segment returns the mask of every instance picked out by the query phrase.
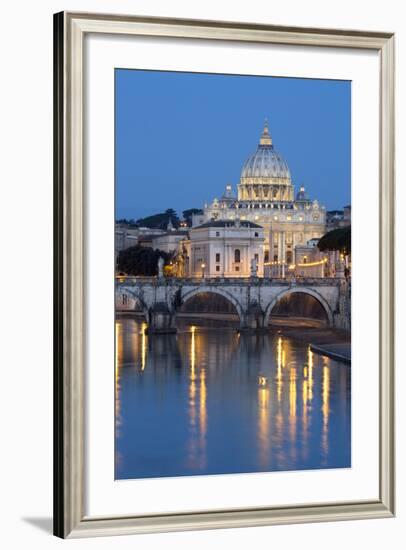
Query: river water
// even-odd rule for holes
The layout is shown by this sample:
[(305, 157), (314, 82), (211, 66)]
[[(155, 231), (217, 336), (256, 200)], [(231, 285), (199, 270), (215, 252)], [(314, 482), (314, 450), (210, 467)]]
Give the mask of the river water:
[(193, 326), (190, 319), (181, 326), (176, 335), (147, 336), (144, 332), (146, 325), (138, 319), (123, 316), (116, 319), (116, 433), (115, 479), (124, 479), (172, 476), (351, 467), (350, 400), (350, 366), (313, 353), (306, 344), (296, 342), (279, 334), (239, 334), (225, 322), (215, 323), (211, 327)]

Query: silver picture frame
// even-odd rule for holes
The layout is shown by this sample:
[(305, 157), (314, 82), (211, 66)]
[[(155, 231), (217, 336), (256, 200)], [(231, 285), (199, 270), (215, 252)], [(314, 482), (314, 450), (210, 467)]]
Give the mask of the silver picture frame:
[[(66, 12), (54, 15), (54, 327), (54, 535), (65, 538), (142, 533), (357, 519), (387, 518), (394, 516), (395, 504), (394, 423), (394, 33), (272, 26), (257, 24)], [(85, 220), (83, 172), (84, 151), (83, 134), (84, 105), (83, 100), (84, 67), (83, 44), (87, 33), (174, 37), (325, 47), (364, 49), (378, 51), (380, 58), (380, 176), (379, 218), (380, 352), (379, 498), (368, 501), (332, 502), (286, 506), (212, 510), (198, 512), (118, 517), (89, 517), (85, 515), (84, 426), (85, 334), (84, 319), (84, 230)]]

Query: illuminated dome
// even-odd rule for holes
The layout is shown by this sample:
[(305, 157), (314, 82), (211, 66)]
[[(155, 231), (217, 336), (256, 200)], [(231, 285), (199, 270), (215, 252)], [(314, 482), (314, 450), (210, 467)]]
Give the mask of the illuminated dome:
[(250, 183), (271, 184), (291, 184), (291, 175), (287, 163), (273, 147), (271, 135), (270, 135), (267, 121), (265, 121), (264, 129), (256, 152), (247, 159), (242, 170), (240, 184)]

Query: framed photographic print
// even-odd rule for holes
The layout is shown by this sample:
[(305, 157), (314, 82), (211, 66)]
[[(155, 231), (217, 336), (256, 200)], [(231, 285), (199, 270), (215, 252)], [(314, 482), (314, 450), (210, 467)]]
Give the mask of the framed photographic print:
[(63, 12), (55, 15), (55, 400), (55, 529), (57, 537), (75, 537), (352, 519), (393, 517), (394, 511), (394, 317), (393, 246), (394, 224), (394, 35), (386, 33), (280, 27), (252, 24)]

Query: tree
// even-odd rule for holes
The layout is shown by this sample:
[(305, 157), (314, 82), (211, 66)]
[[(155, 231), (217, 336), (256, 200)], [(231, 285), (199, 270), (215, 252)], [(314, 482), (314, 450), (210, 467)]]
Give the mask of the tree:
[(165, 212), (156, 214), (143, 218), (138, 219), (136, 223), (140, 226), (152, 228), (156, 228), (165, 230), (170, 220), (175, 229), (176, 228), (179, 227), (179, 218), (175, 210), (168, 208)]
[(351, 226), (335, 229), (325, 234), (319, 241), (317, 245), (320, 251), (337, 250), (346, 255), (351, 254)]
[(158, 263), (159, 257), (162, 257), (165, 265), (170, 263), (171, 255), (163, 251), (141, 246), (142, 245), (137, 245), (120, 251), (117, 260), (117, 271), (128, 275), (139, 276), (155, 276), (158, 272)]
[(134, 228), (138, 227), (134, 219), (130, 219), (123, 218), (116, 220), (116, 224), (120, 224), (130, 226), (128, 227)]
[(203, 214), (203, 210), (201, 209), (195, 208), (192, 208), (185, 210), (182, 212), (184, 220), (186, 221), (188, 226), (191, 227), (192, 223), (192, 218), (193, 214)]
[(166, 216), (167, 214), (168, 222), (171, 220), (174, 227), (179, 227), (180, 220), (175, 210), (171, 208), (167, 209), (165, 212)]

